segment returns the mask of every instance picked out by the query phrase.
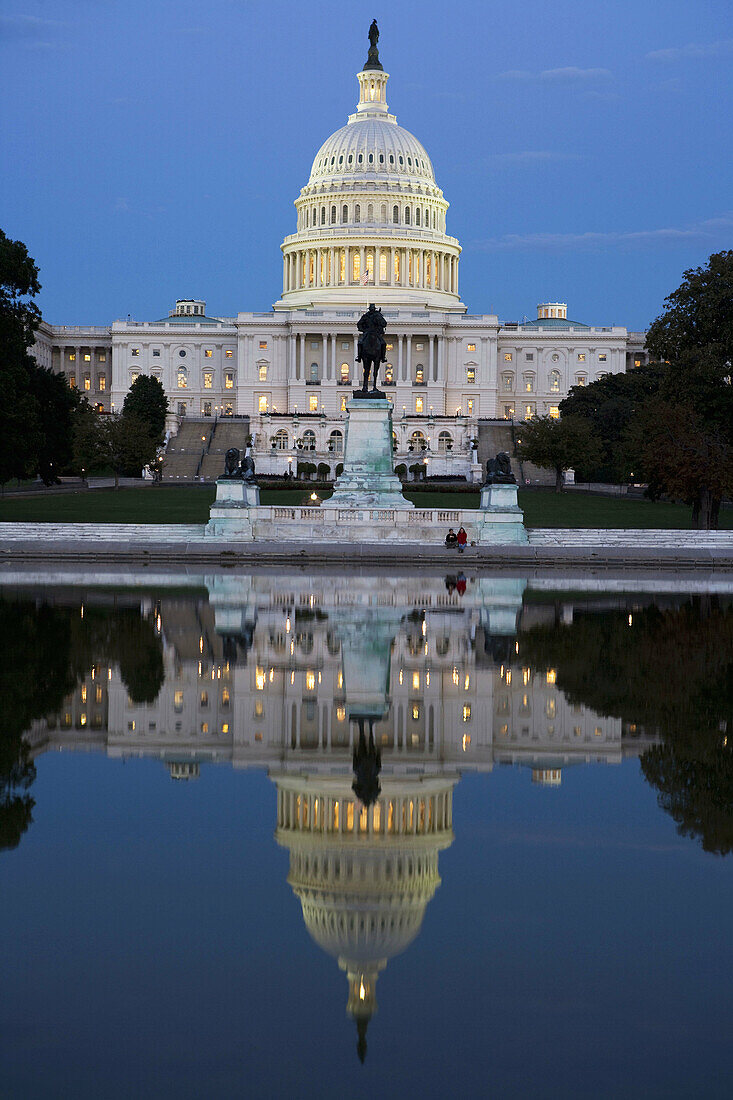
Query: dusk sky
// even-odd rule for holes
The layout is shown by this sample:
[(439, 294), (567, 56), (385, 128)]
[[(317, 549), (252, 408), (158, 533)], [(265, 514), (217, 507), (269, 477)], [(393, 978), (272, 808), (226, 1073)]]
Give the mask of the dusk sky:
[(732, 245), (733, 24), (731, 0), (562, 0), (539, 2), (390, 3), (382, 10), (343, 0), (305, 6), (281, 0), (134, 0), (104, 3), (83, 0), (3, 0), (0, 10), (0, 63), (4, 78), (3, 124), (0, 128), (0, 229), (25, 243), (41, 269), (43, 315), (51, 324), (109, 323), (122, 316), (147, 321), (165, 316), (177, 297), (204, 297), (211, 315), (232, 316), (241, 310), (267, 310), (281, 293), (281, 242), (295, 228), (294, 202), (323, 140), (345, 123), (359, 96), (355, 75), (366, 60), (368, 23), (377, 16), (391, 112), (424, 143), (449, 206), (448, 230), (463, 245), (459, 288), (470, 313), (495, 312), (506, 321), (533, 315), (540, 300), (567, 300), (571, 319), (646, 328), (687, 268)]

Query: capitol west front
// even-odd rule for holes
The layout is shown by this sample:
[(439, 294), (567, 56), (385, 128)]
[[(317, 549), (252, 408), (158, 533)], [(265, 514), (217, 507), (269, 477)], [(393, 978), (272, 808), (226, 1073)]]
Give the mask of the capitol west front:
[(283, 240), (283, 291), (269, 313), (242, 312), (231, 318), (208, 317), (203, 300), (183, 299), (160, 321), (116, 321), (110, 326), (40, 326), (34, 351), (40, 364), (65, 373), (99, 411), (119, 411), (132, 382), (141, 372), (159, 378), (169, 399), (171, 433), (193, 419), (243, 418), (241, 446), (252, 432), (259, 473), (285, 473), (304, 455), (333, 477), (343, 448), (346, 400), (361, 378), (356, 358), (356, 321), (371, 300), (381, 307), (388, 324), (387, 362), (380, 373), (380, 385), (394, 406), (395, 464), (429, 460), (428, 474), (480, 477), (474, 442), (493, 421), (508, 423), (540, 415), (558, 416), (558, 405), (570, 388), (644, 363), (644, 333), (630, 333), (623, 327), (594, 327), (569, 320), (564, 302), (540, 303), (534, 321), (510, 324), (491, 314), (469, 314), (459, 295), (460, 242), (448, 233), (446, 202), (425, 147), (388, 112), (387, 74), (378, 62), (358, 73), (359, 99), (355, 112), (317, 151), (308, 181), (296, 200), (296, 231)]

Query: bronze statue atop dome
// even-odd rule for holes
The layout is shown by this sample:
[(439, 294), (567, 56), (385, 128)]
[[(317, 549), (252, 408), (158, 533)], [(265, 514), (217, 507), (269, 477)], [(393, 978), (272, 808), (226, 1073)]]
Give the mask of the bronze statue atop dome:
[(379, 31), (376, 19), (373, 19), (369, 29), (368, 35), (370, 44), (367, 61), (364, 66), (364, 70), (376, 70), (383, 71), (383, 67), (380, 62), (377, 43), (379, 38)]

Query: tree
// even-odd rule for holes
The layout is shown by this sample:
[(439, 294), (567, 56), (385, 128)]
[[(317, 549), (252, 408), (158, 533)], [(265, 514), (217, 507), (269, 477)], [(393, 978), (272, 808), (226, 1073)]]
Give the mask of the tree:
[(689, 401), (675, 403), (658, 398), (647, 402), (638, 410), (626, 434), (627, 446), (641, 477), (649, 483), (648, 493), (653, 498), (665, 494), (691, 505), (693, 509), (693, 526), (705, 529), (717, 529), (720, 503), (723, 497), (733, 493), (733, 454), (728, 433), (712, 419), (702, 416)]
[(625, 374), (608, 374), (601, 379), (586, 386), (573, 386), (559, 407), (562, 418), (581, 417), (591, 425), (593, 436), (601, 445), (602, 453), (595, 469), (586, 466), (584, 473), (590, 480), (611, 481), (625, 481), (635, 466), (629, 464), (629, 457), (624, 438), (632, 418), (637, 410), (648, 398), (657, 394), (669, 369), (663, 364), (653, 363)]
[(682, 285), (664, 300), (665, 310), (651, 325), (647, 334), (646, 347), (659, 359), (674, 364), (691, 351), (704, 351), (710, 360), (724, 366), (733, 362), (733, 250), (710, 255), (707, 266), (685, 271)]
[(73, 424), (83, 399), (76, 390), (72, 390), (64, 374), (58, 374), (34, 364), (29, 376), (31, 392), (37, 404), (38, 442), (36, 460), (36, 471), (46, 485), (58, 482), (58, 473), (71, 466), (73, 455), (72, 440)]
[(564, 416), (560, 419), (545, 416), (522, 422), (521, 444), (518, 449), (520, 458), (541, 467), (550, 468), (555, 471), (555, 492), (562, 492), (564, 471), (572, 467), (591, 469), (600, 463), (604, 451), (589, 422), (578, 416)]
[(132, 384), (124, 400), (122, 412), (122, 417), (133, 416), (149, 425), (150, 431), (160, 445), (163, 441), (166, 417), (168, 412), (168, 400), (161, 382), (156, 377), (140, 374)]
[(98, 416), (88, 407), (78, 416), (73, 433), (73, 443), (74, 461), (79, 469), (110, 468), (115, 475), (115, 488), (119, 488), (119, 476), (124, 475), (139, 476), (143, 467), (155, 461), (158, 445), (148, 423), (131, 414), (120, 416)]
[(40, 290), (37, 267), (22, 242), (11, 240), (0, 230), (0, 381), (3, 399), (0, 405), (0, 482), (30, 476), (34, 471), (40, 439), (38, 407), (30, 387), (30, 374), (35, 363), (28, 351), (34, 341), (34, 333), (40, 321), (40, 312), (32, 299)]

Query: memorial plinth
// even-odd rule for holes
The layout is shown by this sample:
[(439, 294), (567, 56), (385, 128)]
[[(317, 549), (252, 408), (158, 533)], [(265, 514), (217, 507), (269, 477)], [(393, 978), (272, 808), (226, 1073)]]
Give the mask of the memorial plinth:
[(227, 536), (239, 539), (250, 540), (254, 539), (253, 518), (260, 505), (259, 488), (255, 483), (225, 476), (218, 479), (216, 484), (217, 492), (216, 499), (210, 510), (210, 518), (205, 530), (206, 535)]
[(348, 419), (346, 425), (343, 471), (335, 483), (333, 495), (321, 505), (325, 509), (363, 508), (376, 509), (410, 509), (415, 506), (403, 496), (401, 482), (394, 472), (393, 449), (392, 405), (385, 397), (354, 398), (347, 402)]

